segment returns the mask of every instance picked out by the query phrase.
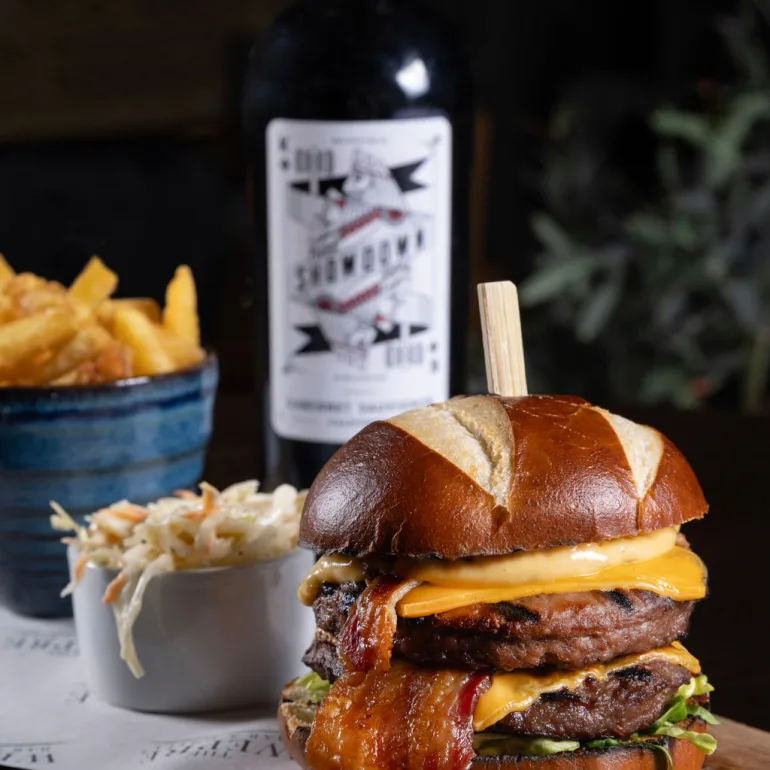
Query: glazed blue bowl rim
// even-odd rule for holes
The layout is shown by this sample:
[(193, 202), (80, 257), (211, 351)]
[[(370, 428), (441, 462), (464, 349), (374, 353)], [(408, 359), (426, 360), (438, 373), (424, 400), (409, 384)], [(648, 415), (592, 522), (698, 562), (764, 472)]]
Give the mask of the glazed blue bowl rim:
[(55, 396), (64, 398), (68, 396), (89, 395), (103, 393), (110, 393), (130, 389), (137, 389), (150, 386), (156, 383), (172, 381), (177, 378), (181, 379), (217, 366), (219, 361), (216, 352), (211, 348), (205, 348), (205, 358), (198, 363), (169, 372), (160, 374), (129, 377), (105, 383), (50, 386), (18, 386), (0, 387), (0, 402), (4, 397), (24, 399), (44, 398), (50, 396)]

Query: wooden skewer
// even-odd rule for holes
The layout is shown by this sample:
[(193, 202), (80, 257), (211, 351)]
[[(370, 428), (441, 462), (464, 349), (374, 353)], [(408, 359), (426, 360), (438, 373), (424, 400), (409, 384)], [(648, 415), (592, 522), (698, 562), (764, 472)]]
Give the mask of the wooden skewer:
[(504, 396), (513, 397), (527, 395), (527, 389), (518, 295), (515, 285), (509, 281), (478, 284), (478, 291), (488, 387), (489, 392)]

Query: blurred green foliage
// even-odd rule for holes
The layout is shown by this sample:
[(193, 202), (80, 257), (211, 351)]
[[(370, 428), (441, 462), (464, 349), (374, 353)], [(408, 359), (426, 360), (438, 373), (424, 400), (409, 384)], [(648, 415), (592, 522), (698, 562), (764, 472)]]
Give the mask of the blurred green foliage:
[[(731, 386), (745, 410), (757, 410), (765, 405), (770, 364), (770, 68), (757, 30), (766, 20), (749, 4), (739, 16), (722, 21), (720, 29), (737, 74), (732, 85), (699, 84), (708, 97), (697, 111), (668, 107), (653, 110), (648, 124), (654, 138), (655, 182), (652, 189), (641, 192), (575, 131), (574, 112), (558, 111), (551, 126), (552, 141), (543, 174), (544, 210), (535, 215), (531, 224), (541, 248), (533, 274), (519, 287), (523, 305), (541, 308), (537, 314), (544, 335), (568, 335), (586, 354), (586, 378), (603, 378), (603, 396), (617, 402), (670, 404), (686, 408), (696, 407)], [(550, 391), (547, 368), (533, 373), (539, 387)]]

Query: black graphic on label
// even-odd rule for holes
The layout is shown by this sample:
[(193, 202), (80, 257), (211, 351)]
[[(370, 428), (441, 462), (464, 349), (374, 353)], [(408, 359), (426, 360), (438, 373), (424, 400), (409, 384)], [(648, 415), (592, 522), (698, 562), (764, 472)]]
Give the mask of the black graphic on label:
[(451, 128), (443, 117), (410, 120), (339, 123), (274, 120), (268, 130), (269, 271), (270, 275), (271, 413), (275, 430), (285, 437), (332, 442), (344, 441), (372, 420), (392, 415), (386, 405), (399, 404), (399, 411), (448, 397), (449, 252)]
[(317, 325), (294, 327), (308, 338), (294, 355), (331, 351), (350, 364), (365, 368), (368, 349), (373, 345), (413, 336), (430, 328), (430, 294), (415, 292), (407, 299), (412, 260), (427, 247), (431, 216), (410, 211), (406, 193), (424, 188), (412, 176), (426, 159), (390, 168), (374, 154), (356, 149), (349, 173), (341, 176), (294, 181), (290, 186), (290, 212), (309, 232), (309, 252), (306, 261), (295, 266), (294, 299), (312, 309), (317, 319)]

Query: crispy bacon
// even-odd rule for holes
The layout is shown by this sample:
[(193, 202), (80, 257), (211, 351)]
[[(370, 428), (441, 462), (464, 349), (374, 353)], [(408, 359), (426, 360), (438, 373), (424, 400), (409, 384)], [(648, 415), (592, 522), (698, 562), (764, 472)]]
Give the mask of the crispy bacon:
[(347, 672), (335, 683), (319, 708), (306, 749), (306, 759), (310, 770), (466, 770), (474, 759), (472, 718), (478, 699), (491, 683), (489, 675), (455, 670), (426, 670), (395, 660), (389, 671)]
[(401, 579), (388, 576), (375, 578), (359, 597), (351, 611), (340, 635), (339, 651), (344, 670), (364, 672), (373, 669), (377, 671), (386, 672), (389, 668), (397, 622), (396, 605), (419, 581)]

